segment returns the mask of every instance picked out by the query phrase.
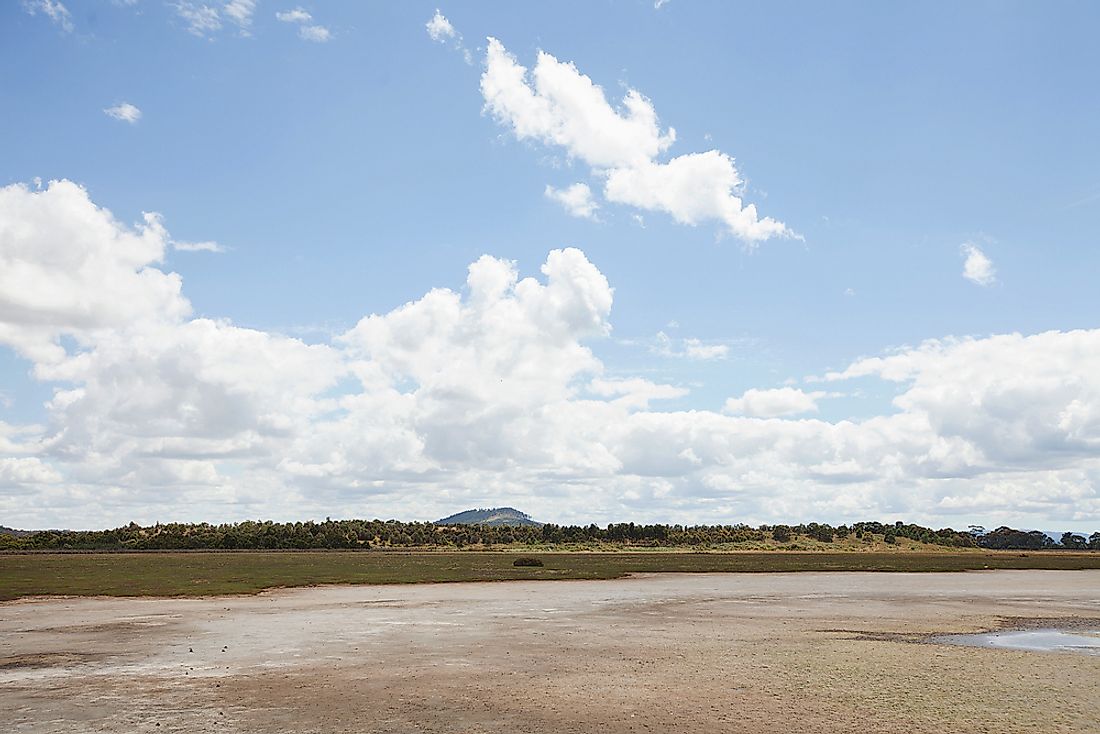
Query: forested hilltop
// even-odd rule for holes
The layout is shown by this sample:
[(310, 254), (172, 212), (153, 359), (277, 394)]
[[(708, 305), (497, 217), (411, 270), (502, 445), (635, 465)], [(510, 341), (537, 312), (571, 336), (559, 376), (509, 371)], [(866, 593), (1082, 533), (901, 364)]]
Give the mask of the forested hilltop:
[(867, 522), (836, 526), (814, 523), (795, 525), (720, 525), (702, 526), (621, 524), (577, 526), (544, 525), (536, 526), (450, 525), (390, 520), (327, 520), (323, 522), (274, 523), (269, 521), (228, 524), (161, 524), (145, 527), (133, 523), (117, 529), (97, 531), (44, 531), (21, 536), (0, 533), (0, 550), (102, 550), (107, 551), (281, 549), (484, 549), (509, 546), (549, 549), (682, 548), (698, 549), (857, 550), (887, 546), (909, 549), (932, 547), (1037, 550), (1100, 550), (1100, 531), (1087, 537), (1066, 532), (1059, 543), (1040, 531), (1022, 531), (1004, 527), (987, 532), (978, 528), (960, 532), (949, 528), (936, 530), (914, 524)]

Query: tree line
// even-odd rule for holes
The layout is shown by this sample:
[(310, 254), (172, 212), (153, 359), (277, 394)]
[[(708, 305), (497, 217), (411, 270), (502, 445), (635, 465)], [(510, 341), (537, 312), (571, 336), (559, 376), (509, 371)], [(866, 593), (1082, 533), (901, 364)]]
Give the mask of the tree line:
[(916, 524), (865, 522), (837, 526), (815, 523), (792, 525), (681, 525), (618, 523), (603, 527), (593, 524), (587, 526), (546, 524), (537, 526), (442, 525), (433, 523), (389, 520), (327, 520), (323, 522), (276, 523), (269, 521), (250, 521), (229, 524), (173, 523), (142, 526), (133, 523), (116, 529), (89, 531), (42, 531), (20, 536), (0, 533), (0, 550), (91, 550), (108, 551), (181, 550), (256, 550), (461, 548), (503, 546), (578, 546), (609, 545), (625, 547), (712, 548), (759, 542), (788, 548), (807, 538), (824, 544), (852, 538), (896, 544), (899, 538), (944, 547), (1031, 550), (1100, 550), (1100, 531), (1088, 536), (1066, 532), (1058, 543), (1043, 532), (1000, 527), (988, 532), (975, 526), (966, 531), (927, 528)]

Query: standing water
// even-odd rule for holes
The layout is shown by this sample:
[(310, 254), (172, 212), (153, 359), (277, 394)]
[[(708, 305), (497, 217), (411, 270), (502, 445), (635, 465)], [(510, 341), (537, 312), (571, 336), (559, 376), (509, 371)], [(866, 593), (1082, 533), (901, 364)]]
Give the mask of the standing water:
[(973, 634), (940, 635), (931, 639), (935, 643), (1000, 648), (1041, 652), (1069, 652), (1093, 655), (1100, 655), (1100, 631), (1085, 631), (1073, 633), (1053, 628), (1045, 629), (994, 632)]

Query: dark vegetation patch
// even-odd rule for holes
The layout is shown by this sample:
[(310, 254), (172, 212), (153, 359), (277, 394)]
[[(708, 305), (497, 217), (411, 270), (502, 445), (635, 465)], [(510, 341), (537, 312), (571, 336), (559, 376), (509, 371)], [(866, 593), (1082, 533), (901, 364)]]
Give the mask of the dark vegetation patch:
[(484, 524), (448, 524), (370, 520), (327, 520), (323, 523), (307, 522), (283, 523), (249, 521), (231, 524), (175, 523), (140, 526), (134, 523), (116, 529), (89, 531), (43, 531), (20, 535), (0, 534), (0, 550), (88, 550), (92, 551), (207, 550), (362, 550), (382, 548), (427, 549), (499, 548), (503, 546), (537, 549), (711, 549), (832, 548), (873, 550), (882, 545), (893, 547), (927, 546), (941, 549), (1100, 550), (1100, 531), (1087, 537), (1071, 533), (1064, 534), (1060, 544), (1039, 531), (1020, 531), (1005, 527), (988, 532), (975, 526), (965, 532), (951, 528), (933, 529), (913, 524), (866, 522), (835, 526), (819, 523), (792, 525), (684, 525), (613, 523), (606, 526), (563, 526), (552, 524), (495, 524), (507, 510), (512, 523), (522, 513), (510, 508), (469, 512), (481, 514)]

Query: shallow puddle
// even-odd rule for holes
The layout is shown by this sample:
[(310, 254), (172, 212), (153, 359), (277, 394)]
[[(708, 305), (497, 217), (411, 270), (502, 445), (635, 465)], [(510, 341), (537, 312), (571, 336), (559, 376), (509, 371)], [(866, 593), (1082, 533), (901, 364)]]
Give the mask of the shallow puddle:
[(1100, 655), (1100, 630), (1073, 632), (1056, 629), (1038, 629), (1036, 630), (1007, 631), (973, 634), (942, 635), (933, 638), (933, 642), (968, 646), (1000, 648), (1041, 652), (1068, 652), (1093, 655)]

